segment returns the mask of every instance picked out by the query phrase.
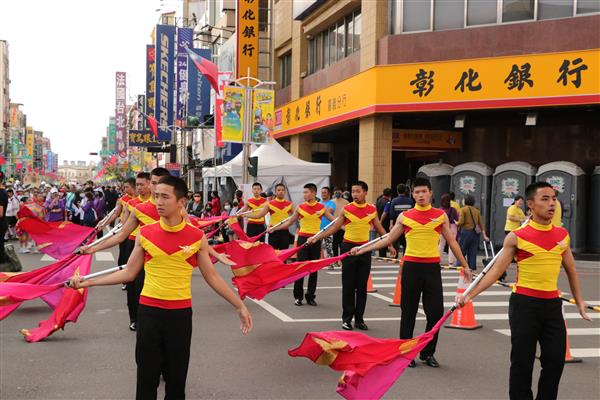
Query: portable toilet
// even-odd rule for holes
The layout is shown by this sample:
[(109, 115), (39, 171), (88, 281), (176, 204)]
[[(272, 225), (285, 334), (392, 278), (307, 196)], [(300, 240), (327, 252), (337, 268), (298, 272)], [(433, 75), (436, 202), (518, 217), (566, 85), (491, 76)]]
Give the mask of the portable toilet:
[(467, 195), (472, 195), (475, 200), (475, 205), (480, 211), (483, 218), (486, 231), (489, 233), (490, 197), (492, 182), (492, 168), (485, 164), (480, 162), (467, 162), (454, 167), (451, 179), (451, 188), (455, 193), (456, 199), (462, 207), (462, 200)]
[(587, 202), (586, 191), (586, 179), (585, 172), (580, 167), (573, 163), (565, 161), (557, 161), (540, 166), (537, 173), (537, 181), (544, 181), (550, 183), (557, 192), (557, 198), (561, 202), (562, 210), (562, 226), (569, 231), (571, 242), (571, 247), (574, 252), (581, 252), (585, 251), (587, 222), (586, 217)]
[(600, 253), (600, 166), (596, 166), (592, 174), (590, 182), (590, 189), (591, 193), (590, 198), (590, 203), (588, 225), (589, 228), (588, 233), (588, 251), (595, 253)]
[(507, 209), (514, 203), (514, 198), (518, 195), (524, 196), (525, 188), (534, 181), (537, 169), (527, 162), (516, 161), (502, 164), (496, 167), (493, 177), (491, 197), (490, 217), (490, 238), (495, 246), (502, 246), (505, 234), (504, 231)]
[(443, 163), (433, 163), (431, 164), (427, 164), (420, 167), (416, 175), (418, 177), (430, 179), (433, 193), (432, 203), (434, 207), (440, 207), (441, 201), (441, 197), (444, 193), (448, 193), (450, 190), (450, 183), (453, 170), (453, 166)]

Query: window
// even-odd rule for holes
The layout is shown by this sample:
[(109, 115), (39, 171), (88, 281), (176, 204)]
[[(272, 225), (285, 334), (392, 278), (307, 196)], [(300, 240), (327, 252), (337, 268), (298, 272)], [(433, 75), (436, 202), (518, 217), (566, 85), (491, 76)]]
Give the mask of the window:
[(488, 24), (492, 24), (497, 23), (497, 0), (477, 0), (479, 1), (468, 0), (467, 7), (467, 26)]
[(422, 0), (404, 0), (403, 5), (403, 32), (409, 32), (430, 30), (431, 14), (431, 2)]
[(538, 19), (542, 20), (555, 18), (568, 17), (573, 15), (573, 0), (538, 0)]
[(354, 35), (353, 42), (353, 51), (355, 52), (360, 50), (360, 46), (361, 24), (361, 17), (360, 10), (354, 13), (354, 30), (353, 37)]
[(329, 52), (329, 62), (328, 64), (330, 65), (336, 62), (336, 27), (335, 25), (330, 27), (328, 32), (329, 40), (329, 46), (328, 44)]
[(354, 26), (352, 15), (349, 15), (351, 16), (346, 17), (346, 28), (347, 36), (346, 43), (347, 55), (349, 55), (353, 53), (353, 24)]
[(463, 28), (464, 24), (464, 10), (465, 0), (446, 0), (442, 1), (434, 1), (434, 30), (442, 30), (458, 28)]
[(534, 20), (534, 6), (535, 0), (503, 0), (502, 6), (502, 22), (508, 22), (528, 20)]
[(344, 21), (340, 21), (337, 25), (336, 33), (336, 37), (337, 57), (336, 61), (339, 60), (343, 59), (345, 56), (345, 25)]
[(591, 13), (600, 12), (600, 1), (596, 0), (578, 0), (577, 3), (577, 14)]
[(280, 57), (280, 80), (281, 88), (288, 87), (291, 83), (291, 53), (288, 53)]

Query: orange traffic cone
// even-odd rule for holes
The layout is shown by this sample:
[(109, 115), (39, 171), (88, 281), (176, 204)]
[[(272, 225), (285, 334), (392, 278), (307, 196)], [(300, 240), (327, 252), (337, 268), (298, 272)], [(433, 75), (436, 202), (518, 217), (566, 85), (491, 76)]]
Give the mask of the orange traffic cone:
[(398, 271), (397, 277), (395, 285), (393, 300), (391, 304), (389, 304), (389, 306), (396, 307), (400, 307), (401, 303), (401, 274), (403, 262), (403, 256), (400, 260), (400, 267)]
[(372, 293), (377, 292), (377, 289), (374, 289), (372, 281), (371, 274), (369, 274), (369, 276), (367, 284), (367, 293)]
[[(570, 348), (568, 333), (566, 322), (566, 319), (565, 321), (566, 341), (565, 363), (581, 363), (583, 359), (579, 358), (576, 358), (571, 355)], [(564, 303), (562, 303), (561, 308), (562, 306), (562, 312), (564, 317)]]
[[(472, 330), (477, 329), (482, 327), (482, 325), (477, 323), (474, 312), (473, 302), (468, 302), (464, 307), (456, 309), (453, 314), (450, 324), (444, 326), (447, 328), (461, 329), (468, 330)], [(464, 274), (462, 270), (460, 272), (458, 284), (457, 289), (457, 294), (462, 294), (467, 289), (468, 285), (464, 280)]]

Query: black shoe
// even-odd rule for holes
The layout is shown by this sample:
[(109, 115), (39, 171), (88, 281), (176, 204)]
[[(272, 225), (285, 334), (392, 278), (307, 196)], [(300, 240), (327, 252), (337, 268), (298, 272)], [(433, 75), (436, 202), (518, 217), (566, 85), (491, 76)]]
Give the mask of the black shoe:
[(416, 366), (416, 361), (415, 363), (414, 359), (408, 364), (408, 368), (415, 368)]
[(425, 358), (426, 359), (421, 358), (421, 360), (423, 360), (425, 364), (429, 366), (434, 368), (438, 368), (439, 366), (439, 364), (433, 355)]
[(352, 323), (344, 322), (342, 325), (342, 329), (350, 331), (354, 329), (353, 328), (351, 324)]
[(363, 322), (355, 322), (355, 328), (365, 331), (369, 330), (368, 326)]
[(129, 326), (130, 331), (136, 331), (136, 322), (131, 322)]
[(294, 305), (298, 306), (302, 306), (303, 305), (302, 300), (298, 299), (297, 298), (294, 302)]
[(307, 304), (313, 306), (317, 306), (317, 304), (315, 300), (313, 299), (307, 299)]

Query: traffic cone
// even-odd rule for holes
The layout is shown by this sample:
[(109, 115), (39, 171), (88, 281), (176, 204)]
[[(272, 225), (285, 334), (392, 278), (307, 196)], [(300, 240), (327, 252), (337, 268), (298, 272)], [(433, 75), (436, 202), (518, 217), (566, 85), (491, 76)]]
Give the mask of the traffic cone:
[(367, 285), (367, 293), (372, 293), (377, 292), (377, 289), (374, 289), (372, 281), (371, 274), (369, 274)]
[[(565, 321), (566, 341), (565, 363), (581, 363), (583, 359), (579, 358), (576, 358), (571, 355), (569, 341), (568, 332), (566, 323), (566, 319)], [(564, 317), (564, 303), (561, 304), (561, 306), (563, 315)]]
[[(468, 330), (472, 330), (477, 329), (482, 327), (482, 325), (477, 323), (474, 312), (473, 302), (470, 302), (461, 308), (456, 309), (453, 313), (451, 323), (444, 326), (447, 328), (459, 329)], [(468, 286), (464, 280), (464, 274), (462, 270), (460, 272), (458, 284), (457, 289), (457, 294), (461, 294), (465, 292), (465, 291)]]
[(402, 257), (400, 260), (400, 267), (398, 271), (397, 277), (395, 285), (393, 300), (391, 304), (389, 304), (389, 306), (396, 307), (400, 307), (401, 303), (401, 275), (402, 267), (404, 259)]

